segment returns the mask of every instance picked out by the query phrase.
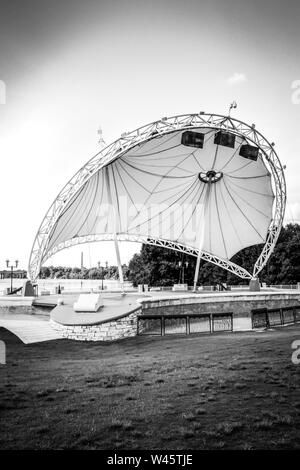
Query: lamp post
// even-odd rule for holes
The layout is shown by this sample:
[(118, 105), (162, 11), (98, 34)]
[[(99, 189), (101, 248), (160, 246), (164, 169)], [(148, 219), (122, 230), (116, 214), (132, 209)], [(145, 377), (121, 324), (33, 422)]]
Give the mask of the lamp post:
[(182, 261), (179, 261), (178, 264), (179, 269), (180, 267), (179, 278), (179, 283), (180, 285), (181, 275)]
[[(104, 288), (103, 282), (104, 278), (104, 266), (102, 266), (100, 261), (98, 261), (98, 269), (101, 269), (101, 276), (102, 280), (101, 289), (103, 292)], [(105, 267), (107, 268), (108, 264), (107, 260), (105, 263)]]
[(13, 289), (13, 269), (18, 267), (18, 260), (15, 260), (15, 265), (11, 264), (10, 266), (9, 262), (10, 264), (10, 260), (8, 258), (6, 261), (7, 268), (10, 268), (11, 272), (10, 279), (11, 277), (11, 282), (10, 293), (12, 293)]
[[(188, 268), (189, 263), (188, 261), (182, 262), (184, 261), (179, 261), (178, 264), (179, 268), (181, 268), (182, 275), (179, 277), (182, 278), (182, 284), (184, 284), (184, 268)], [(179, 282), (180, 284), (180, 280), (179, 278)]]

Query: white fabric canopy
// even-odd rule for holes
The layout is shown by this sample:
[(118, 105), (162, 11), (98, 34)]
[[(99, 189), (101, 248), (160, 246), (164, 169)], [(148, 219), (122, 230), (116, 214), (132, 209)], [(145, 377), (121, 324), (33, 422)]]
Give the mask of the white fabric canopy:
[[(274, 196), (271, 183), (271, 177), (260, 154), (256, 162), (239, 155), (240, 147), (248, 142), (243, 138), (236, 136), (234, 149), (214, 144), (216, 129), (206, 128), (192, 129), (205, 135), (203, 149), (181, 145), (182, 130), (155, 137), (132, 148), (123, 155), (95, 173), (78, 191), (69, 202), (55, 224), (48, 241), (47, 252), (60, 244), (75, 237), (109, 233), (137, 235), (177, 242), (187, 246), (202, 250), (219, 257), (228, 260), (236, 253), (245, 247), (265, 242), (269, 225), (271, 220)], [(199, 173), (204, 174), (211, 170), (222, 173), (220, 179), (210, 185), (199, 178)]]

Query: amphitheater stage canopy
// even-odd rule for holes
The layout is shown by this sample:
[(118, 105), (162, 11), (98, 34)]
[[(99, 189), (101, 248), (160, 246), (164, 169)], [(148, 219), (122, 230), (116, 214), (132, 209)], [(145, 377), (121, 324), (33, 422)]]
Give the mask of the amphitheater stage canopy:
[(79, 243), (106, 240), (129, 240), (165, 246), (201, 257), (228, 269), (241, 277), (250, 278), (251, 274), (230, 261), (234, 254), (251, 245), (260, 244), (264, 247), (253, 274), (258, 273), (265, 263), (275, 244), (282, 222), (285, 204), (285, 185), (282, 167), (272, 145), (252, 127), (228, 117), (201, 114), (180, 116), (161, 120), (125, 135), (92, 158), (68, 183), (51, 206), (42, 223), (34, 243), (29, 268), (32, 279), (37, 276), (40, 266), (51, 256), (60, 250)]

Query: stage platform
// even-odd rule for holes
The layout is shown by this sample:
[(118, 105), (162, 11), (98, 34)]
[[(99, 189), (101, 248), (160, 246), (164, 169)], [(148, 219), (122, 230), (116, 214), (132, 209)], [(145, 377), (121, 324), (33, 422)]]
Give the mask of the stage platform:
[[(286, 304), (294, 301), (300, 305), (300, 290), (272, 290), (268, 289), (257, 292), (251, 292), (247, 289), (243, 290), (222, 292), (214, 292), (200, 291), (196, 293), (180, 292), (171, 292), (156, 291), (144, 293), (128, 293), (124, 295), (113, 293), (107, 293), (103, 294), (103, 307), (97, 312), (74, 312), (73, 305), (79, 297), (79, 293), (66, 293), (58, 295), (41, 296), (34, 300), (33, 305), (52, 308), (50, 315), (54, 321), (64, 325), (90, 325), (103, 323), (121, 318), (142, 307), (142, 312), (153, 313), (158, 313), (159, 308), (159, 314), (169, 314), (171, 309), (173, 314), (180, 306), (182, 313), (187, 309), (189, 305), (197, 305), (197, 312), (199, 313), (200, 304), (206, 305), (205, 313), (207, 313), (207, 306), (216, 311), (232, 310), (232, 303), (239, 305), (261, 308), (264, 306), (275, 307), (279, 304), (286, 306)], [(63, 305), (58, 305), (58, 299), (63, 300)]]
[[(97, 312), (74, 312), (73, 305), (78, 299), (80, 293), (67, 293), (44, 296), (40, 296), (34, 300), (33, 305), (38, 306), (52, 308), (50, 315), (52, 320), (63, 325), (94, 325), (103, 323), (123, 317), (140, 308), (139, 300), (162, 298), (166, 297), (166, 292), (157, 292), (137, 293), (127, 293), (123, 295), (120, 293), (103, 293), (103, 307)], [(186, 292), (179, 293), (177, 292), (168, 292), (168, 298), (175, 298), (183, 296)], [(58, 299), (63, 300), (63, 305), (58, 305)]]
[[(75, 312), (72, 305), (78, 300), (78, 294), (76, 295), (69, 295), (59, 296), (58, 298), (63, 299), (64, 303), (63, 305), (56, 305), (50, 314), (51, 319), (56, 322), (63, 325), (95, 325), (116, 320), (128, 315), (141, 307), (137, 304), (137, 299), (141, 296), (130, 294), (123, 296), (120, 294), (103, 295), (103, 307), (100, 308), (98, 312)], [(48, 299), (48, 303), (50, 303), (52, 299)], [(38, 305), (36, 301), (34, 305)], [(39, 302), (39, 305), (43, 304)]]

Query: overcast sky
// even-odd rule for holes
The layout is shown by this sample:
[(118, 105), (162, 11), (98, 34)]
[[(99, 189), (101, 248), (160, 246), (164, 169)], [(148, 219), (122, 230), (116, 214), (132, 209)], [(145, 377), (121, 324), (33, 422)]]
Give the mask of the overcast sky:
[[(0, 238), (0, 268), (4, 267), (5, 258), (19, 259), (22, 267), (26, 268), (32, 243), (39, 225), (49, 206), (68, 179), (98, 150), (97, 129), (101, 125), (107, 143), (119, 137), (122, 132), (132, 130), (153, 120), (176, 114), (197, 112), (201, 110), (222, 114), (227, 112), (230, 103), (234, 98), (239, 104), (234, 116), (255, 125), (270, 141), (274, 141), (282, 163), (287, 165), (286, 175), (288, 192), (287, 221), (300, 221), (299, 184), (300, 160), (300, 104), (292, 100), (293, 86), (300, 77), (300, 2), (269, 0), (152, 0), (147, 2), (142, 0), (26, 0), (22, 2), (1, 0), (0, 23), (0, 120), (0, 153), (1, 157), (0, 186), (1, 225)], [(95, 265), (98, 260), (116, 263), (111, 244), (84, 247), (86, 265)], [(56, 263), (80, 265), (80, 248), (73, 252), (66, 250), (51, 260)], [(137, 249), (136, 245), (122, 244), (122, 257), (126, 262)], [(6, 86), (6, 105), (3, 98), (3, 82)]]

